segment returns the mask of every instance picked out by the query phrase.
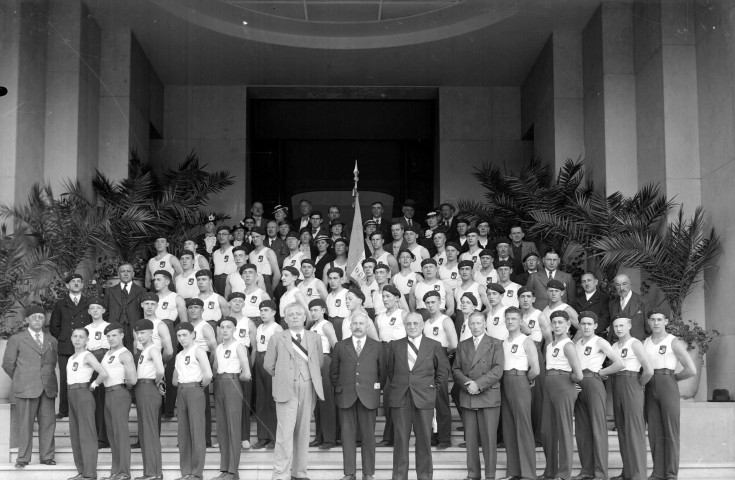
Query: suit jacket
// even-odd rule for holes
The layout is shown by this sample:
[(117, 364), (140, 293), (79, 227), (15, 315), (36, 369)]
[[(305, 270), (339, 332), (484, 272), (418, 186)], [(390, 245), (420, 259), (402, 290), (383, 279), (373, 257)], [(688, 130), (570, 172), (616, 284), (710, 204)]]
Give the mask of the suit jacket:
[(57, 340), (47, 332), (44, 333), (43, 347), (40, 347), (27, 329), (14, 335), (8, 340), (2, 363), (2, 368), (12, 380), (14, 395), (19, 398), (38, 398), (44, 391), (47, 396), (52, 398), (56, 397), (58, 390), (58, 384), (55, 370), (57, 362), (58, 344)]
[(144, 288), (132, 282), (126, 303), (122, 300), (122, 289), (119, 284), (106, 288), (103, 305), (106, 311), (106, 320), (111, 323), (115, 322), (119, 323), (123, 323), (121, 319), (123, 310), (127, 311), (127, 324), (134, 326), (137, 321), (143, 317), (140, 298), (146, 291)]
[[(380, 223), (377, 227), (377, 231), (382, 232), (384, 239), (388, 239), (392, 238), (390, 228), (392, 222), (385, 217), (381, 217)], [(372, 216), (363, 219), (363, 222), (373, 218)], [(370, 239), (365, 239), (368, 241)]]
[[(542, 267), (536, 272), (530, 275), (526, 284), (527, 288), (531, 289), (534, 293), (535, 298), (534, 307), (538, 309), (543, 310), (548, 304), (549, 300), (546, 288), (549, 279), (546, 272), (546, 269)], [(564, 283), (565, 289), (562, 293), (562, 301), (572, 306), (575, 301), (576, 286), (573, 278), (569, 273), (558, 270), (555, 273), (555, 279)]]
[[(539, 254), (535, 243), (532, 242), (522, 241), (521, 250), (522, 251), (521, 260), (527, 255), (533, 252)], [(513, 253), (512, 242), (509, 249), (509, 255), (511, 259), (515, 258)], [(507, 241), (506, 239), (502, 241)]]
[(464, 324), (465, 318), (464, 314), (461, 310), (457, 310), (455, 316), (454, 320), (453, 320), (458, 340), (460, 338), (462, 331), (462, 327)]
[[(618, 318), (630, 318), (632, 322), (631, 335), (641, 341), (651, 334), (651, 329), (647, 322), (647, 316), (648, 307), (646, 303), (639, 294), (632, 292), (631, 298), (626, 305), (625, 309), (621, 311), (619, 298), (614, 298), (609, 301), (610, 318), (613, 321)], [(611, 343), (615, 343), (618, 339), (611, 328), (610, 330), (609, 339)]]
[(387, 365), (388, 363), (387, 373), (390, 383), (387, 402), (389, 407), (394, 408), (402, 407), (406, 404), (408, 391), (410, 390), (414, 406), (419, 409), (433, 409), (435, 406), (437, 386), (447, 381), (450, 365), (445, 352), (440, 343), (424, 336), (421, 341), (417, 357), (413, 370), (409, 370), (408, 361), (408, 341), (406, 337), (389, 343)]
[[(293, 383), (297, 380), (298, 370), (296, 365), (298, 353), (295, 353), (290, 330), (286, 329), (282, 332), (274, 334), (269, 343), (264, 361), (264, 368), (273, 378), (272, 390), (275, 402), (285, 402), (295, 397), (296, 393)], [(321, 365), (323, 358), (321, 339), (318, 334), (304, 329), (304, 336), (302, 342), (306, 347), (308, 354), (308, 364), (313, 387), (319, 399), (324, 400), (324, 395), (321, 374)]]
[(72, 355), (75, 349), (71, 342), (71, 337), (72, 331), (76, 328), (82, 328), (93, 322), (88, 312), (90, 302), (88, 298), (83, 295), (80, 296), (79, 302), (76, 306), (68, 294), (56, 303), (51, 315), (49, 329), (52, 336), (58, 340), (58, 354), (63, 355)]
[(459, 238), (459, 234), (457, 230), (457, 222), (458, 218), (455, 214), (452, 219), (448, 226), (444, 224), (444, 219), (442, 218), (439, 225), (445, 229), (446, 236), (448, 241), (455, 241)]
[[(335, 256), (331, 253), (327, 252), (315, 265), (315, 270), (314, 277), (322, 281), (324, 272), (326, 265), (335, 260)], [(316, 259), (316, 256), (313, 256), (312, 259)]]
[(523, 270), (522, 273), (521, 273), (511, 276), (511, 280), (516, 283), (520, 285), (525, 286), (527, 285), (530, 274), (527, 270)]
[[(454, 381), (460, 386), (459, 406), (463, 408), (475, 409), (480, 408), (499, 407), (501, 403), (500, 380), (503, 374), (504, 360), (503, 342), (485, 334), (475, 351), (474, 338), (467, 339), (459, 343), (454, 363), (453, 370)], [(476, 395), (469, 394), (464, 384), (470, 381), (475, 381), (481, 392)]]
[[(401, 216), (399, 217), (393, 218), (393, 222), (397, 222), (396, 221), (400, 222), (403, 227), (404, 227), (404, 231), (409, 227), (408, 223), (405, 217)], [(416, 226), (420, 229), (422, 229), (422, 226), (420, 222), (415, 219), (412, 219), (412, 224)]]
[(353, 338), (349, 337), (336, 343), (331, 356), (332, 360), (330, 367), (330, 381), (334, 387), (335, 401), (336, 406), (343, 409), (350, 408), (358, 398), (367, 409), (377, 409), (380, 404), (381, 389), (385, 385), (386, 373), (385, 359), (381, 343), (368, 337), (363, 338), (363, 347), (359, 359), (353, 343)]
[(598, 322), (598, 326), (595, 332), (598, 335), (607, 338), (606, 332), (610, 323), (609, 297), (603, 292), (598, 289), (590, 298), (589, 300), (586, 299), (586, 295), (582, 294), (572, 306), (578, 313), (585, 311), (590, 311), (596, 313), (599, 319)]
[[(394, 247), (395, 241), (391, 241), (391, 242), (385, 244), (384, 246), (384, 250), (387, 251), (395, 256), (396, 256), (396, 260), (398, 260), (398, 256), (394, 254)], [(405, 240), (401, 240), (400, 244), (399, 251), (407, 248), (407, 243)]]
[(264, 239), (264, 244), (269, 248), (274, 251), (279, 267), (282, 265), (283, 261), (288, 255), (288, 249), (286, 245), (284, 240), (277, 236), (272, 242), (269, 238)]

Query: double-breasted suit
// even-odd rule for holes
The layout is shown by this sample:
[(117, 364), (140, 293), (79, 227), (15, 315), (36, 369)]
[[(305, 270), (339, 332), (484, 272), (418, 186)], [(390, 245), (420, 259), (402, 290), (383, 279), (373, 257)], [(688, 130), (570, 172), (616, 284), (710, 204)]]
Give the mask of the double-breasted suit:
[[(542, 311), (548, 305), (549, 301), (547, 290), (547, 284), (550, 279), (545, 268), (540, 268), (538, 271), (529, 275), (526, 287), (532, 290), (535, 298), (534, 307)], [(565, 285), (565, 289), (562, 293), (561, 301), (571, 305), (575, 302), (576, 294), (576, 286), (573, 277), (568, 273), (557, 269), (553, 274), (555, 280), (561, 281)]]
[[(631, 292), (631, 297), (623, 309), (621, 309), (620, 298), (614, 298), (609, 301), (610, 318), (611, 322), (618, 318), (630, 318), (632, 325), (630, 332), (631, 336), (643, 342), (647, 336), (651, 335), (651, 330), (648, 324), (647, 319), (648, 306), (642, 297), (635, 292)], [(618, 338), (611, 329), (609, 336), (609, 340), (611, 344), (617, 342)]]
[(106, 289), (103, 301), (103, 306), (106, 311), (105, 315), (108, 322), (113, 323), (118, 323), (122, 325), (124, 335), (123, 344), (131, 353), (134, 352), (134, 341), (133, 328), (136, 322), (142, 318), (141, 297), (146, 290), (142, 287), (132, 282), (128, 285), (129, 291), (125, 299), (122, 290), (122, 284), (111, 286)]
[(59, 395), (59, 413), (65, 416), (68, 414), (66, 367), (70, 357), (74, 352), (74, 347), (71, 342), (71, 335), (74, 329), (83, 328), (93, 321), (88, 311), (90, 302), (84, 295), (80, 295), (78, 303), (76, 303), (67, 295), (57, 302), (51, 315), (49, 329), (51, 335), (58, 340), (58, 358), (60, 378)]
[(607, 339), (607, 330), (610, 323), (609, 297), (604, 293), (598, 289), (592, 295), (588, 300), (585, 293), (578, 297), (576, 302), (571, 305), (577, 312), (588, 311), (594, 312), (598, 317), (598, 325), (594, 333)]
[[(500, 380), (503, 374), (504, 360), (503, 343), (499, 340), (484, 334), (475, 349), (474, 336), (459, 343), (453, 367), (454, 382), (460, 386), (459, 403), (462, 412), (467, 450), (468, 478), (481, 478), (479, 448), (482, 444), (485, 467), (485, 478), (494, 478), (497, 459), (497, 433), (501, 403)], [(470, 394), (467, 388), (467, 383), (472, 381), (476, 383), (480, 393)]]
[(431, 457), (431, 425), (436, 399), (437, 386), (446, 381), (450, 368), (449, 361), (440, 343), (422, 335), (413, 369), (409, 368), (408, 357), (408, 336), (389, 343), (387, 363), (387, 373), (390, 383), (387, 394), (387, 403), (390, 408), (394, 426), (393, 480), (403, 480), (407, 479), (409, 462), (408, 457), (409, 437), (413, 426), (416, 438), (415, 450), (417, 475), (419, 480), (430, 480), (434, 471)]
[(330, 368), (330, 378), (335, 394), (335, 404), (339, 409), (342, 439), (344, 471), (345, 475), (354, 475), (356, 471), (356, 442), (358, 430), (362, 441), (361, 454), (363, 475), (375, 475), (375, 426), (377, 411), (380, 404), (380, 395), (386, 379), (386, 367), (383, 350), (381, 343), (366, 336), (361, 339), (361, 351), (358, 357), (353, 336), (335, 343)]
[(40, 347), (28, 329), (12, 336), (8, 341), (2, 363), (2, 368), (11, 378), (19, 416), (18, 449), (17, 463), (29, 462), (31, 458), (34, 420), (38, 417), (39, 431), (39, 456), (42, 461), (53, 460), (55, 447), (54, 437), (55, 429), (54, 399), (57, 395), (58, 387), (55, 371), (57, 361), (58, 341), (46, 332), (43, 336), (43, 343)]

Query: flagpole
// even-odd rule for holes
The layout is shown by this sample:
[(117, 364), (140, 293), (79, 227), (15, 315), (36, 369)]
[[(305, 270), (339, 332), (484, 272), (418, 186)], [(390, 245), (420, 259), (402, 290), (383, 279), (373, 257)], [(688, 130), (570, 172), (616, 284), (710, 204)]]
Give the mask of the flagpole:
[(354, 185), (352, 194), (353, 198), (353, 209), (355, 206), (355, 198), (358, 194), (358, 190), (359, 172), (357, 160), (355, 160), (355, 166), (353, 171), (354, 179)]
[(363, 235), (362, 220), (360, 209), (358, 188), (359, 172), (357, 161), (355, 159), (355, 166), (353, 171), (354, 179), (354, 184), (352, 193), (354, 213), (350, 237), (346, 277), (355, 281), (360, 286), (364, 281), (364, 272), (362, 268), (362, 262), (366, 257), (367, 252), (365, 252), (364, 245), (365, 240)]

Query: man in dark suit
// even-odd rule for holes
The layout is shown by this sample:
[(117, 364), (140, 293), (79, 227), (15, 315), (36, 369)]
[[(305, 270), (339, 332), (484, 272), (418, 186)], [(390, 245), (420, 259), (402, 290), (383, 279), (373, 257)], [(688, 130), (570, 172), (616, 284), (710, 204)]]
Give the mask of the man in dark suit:
[(356, 480), (356, 438), (359, 431), (362, 442), (361, 453), (363, 480), (373, 480), (375, 471), (375, 425), (377, 412), (380, 402), (380, 391), (385, 384), (386, 372), (381, 343), (366, 336), (369, 318), (363, 314), (356, 314), (351, 317), (351, 326), (352, 336), (338, 342), (334, 348), (330, 370), (330, 379), (335, 391), (335, 403), (338, 407), (341, 427), (344, 471), (345, 475), (342, 480)]
[(415, 451), (416, 472), (418, 480), (431, 480), (433, 475), (433, 465), (431, 455), (431, 427), (436, 398), (437, 386), (446, 382), (450, 367), (448, 359), (440, 343), (422, 335), (424, 324), (423, 317), (415, 312), (407, 315), (404, 324), (408, 337), (388, 343), (387, 373), (390, 383), (387, 402), (391, 410), (394, 428), (393, 480), (406, 480), (408, 476), (409, 458), (409, 440), (412, 426), (416, 436)]
[(467, 452), (468, 479), (482, 479), (479, 452), (479, 447), (482, 446), (485, 468), (485, 478), (495, 478), (495, 469), (497, 461), (497, 432), (501, 405), (500, 380), (503, 374), (504, 362), (503, 342), (485, 334), (485, 315), (480, 312), (473, 312), (469, 318), (469, 326), (473, 337), (460, 342), (453, 366), (454, 381), (460, 385), (459, 401), (462, 412)]
[(515, 225), (510, 228), (509, 237), (511, 241), (509, 248), (509, 256), (513, 263), (513, 272), (520, 272), (524, 270), (523, 262), (527, 255), (533, 252), (538, 255), (538, 251), (535, 243), (531, 242), (523, 241), (525, 235), (521, 226), (519, 225)]
[(409, 226), (415, 225), (421, 228), (421, 224), (414, 218), (415, 212), (416, 202), (412, 199), (406, 199), (403, 203), (402, 207), (402, 211), (403, 215), (399, 217), (393, 219), (393, 222), (399, 222), (403, 226), (404, 230)]
[(71, 342), (72, 331), (76, 328), (83, 328), (93, 321), (88, 311), (89, 301), (82, 293), (84, 282), (82, 275), (75, 273), (65, 278), (65, 283), (70, 293), (57, 302), (51, 315), (49, 329), (52, 336), (58, 340), (58, 358), (60, 378), (59, 399), (59, 410), (56, 418), (60, 419), (68, 416), (67, 382), (66, 377), (66, 366), (69, 359), (75, 350)]
[(533, 307), (542, 310), (548, 305), (549, 301), (546, 284), (552, 279), (560, 281), (564, 284), (565, 290), (563, 291), (561, 300), (565, 303), (572, 305), (575, 301), (575, 296), (576, 286), (572, 277), (569, 273), (558, 270), (560, 263), (560, 256), (555, 250), (549, 249), (543, 257), (543, 268), (539, 271), (530, 275), (525, 287), (533, 291), (536, 301)]
[(55, 465), (54, 455), (55, 449), (54, 439), (56, 422), (54, 414), (54, 405), (57, 394), (57, 378), (55, 373), (58, 345), (57, 340), (43, 331), (45, 320), (45, 312), (41, 306), (32, 306), (26, 310), (26, 318), (28, 322), (28, 329), (14, 335), (8, 341), (2, 363), (2, 368), (12, 380), (13, 390), (16, 400), (19, 421), (18, 442), (18, 453), (15, 468), (24, 468), (30, 461), (32, 452), (33, 426), (34, 420), (38, 418), (39, 432), (39, 456), (42, 464)]
[(607, 330), (610, 322), (609, 303), (609, 297), (603, 292), (598, 289), (598, 281), (593, 273), (587, 272), (581, 276), (581, 284), (584, 291), (584, 294), (578, 298), (575, 304), (571, 305), (577, 312), (581, 312), (585, 311), (594, 312), (598, 318), (595, 334), (607, 339)]
[[(620, 274), (614, 278), (614, 285), (619, 297), (609, 300), (610, 317), (613, 321), (618, 318), (627, 318), (631, 319), (631, 328), (630, 332), (631, 336), (641, 341), (651, 334), (651, 329), (647, 321), (648, 306), (641, 296), (631, 290), (632, 286), (630, 278), (624, 274)], [(609, 339), (611, 344), (619, 340), (611, 328)]]
[(527, 285), (530, 274), (538, 272), (539, 254), (535, 252), (531, 252), (523, 257), (522, 265), (521, 270), (519, 270), (523, 272), (512, 276), (511, 280), (516, 283), (523, 286)]
[(390, 226), (391, 222), (387, 219), (382, 217), (384, 209), (382, 202), (376, 201), (371, 204), (371, 208), (372, 220), (374, 220), (376, 225), (376, 230), (383, 233), (383, 238), (390, 238)]
[(439, 206), (441, 217), (439, 224), (445, 228), (447, 233), (447, 241), (454, 241), (458, 240), (459, 236), (457, 229), (457, 217), (455, 216), (456, 210), (452, 204), (445, 202)]
[(134, 274), (133, 265), (126, 263), (119, 266), (118, 273), (120, 280), (120, 284), (109, 287), (106, 290), (103, 302), (103, 306), (107, 314), (107, 321), (110, 323), (118, 323), (123, 326), (123, 335), (124, 346), (132, 353), (134, 350), (134, 338), (133, 329), (136, 322), (142, 318), (141, 300), (140, 297), (145, 292), (144, 288), (132, 282)]
[(323, 224), (323, 219), (321, 211), (313, 211), (310, 215), (310, 225), (307, 230), (310, 232), (312, 239), (312, 244), (314, 239), (321, 235), (328, 236), (330, 231)]
[(304, 324), (307, 317), (306, 307), (296, 302), (285, 307), (285, 319), (288, 329), (273, 335), (269, 342), (264, 360), (263, 367), (273, 378), (272, 393), (276, 403), (277, 421), (276, 442), (274, 455), (273, 480), (307, 479), (307, 459), (311, 417), (317, 399), (324, 400), (321, 372), (323, 357), (321, 338), (317, 333), (306, 330)]

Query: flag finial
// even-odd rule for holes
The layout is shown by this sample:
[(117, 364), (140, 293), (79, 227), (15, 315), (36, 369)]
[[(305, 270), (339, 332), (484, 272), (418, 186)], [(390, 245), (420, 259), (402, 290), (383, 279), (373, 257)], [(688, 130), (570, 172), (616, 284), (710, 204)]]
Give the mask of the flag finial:
[(355, 166), (353, 171), (354, 177), (354, 184), (352, 196), (354, 197), (357, 193), (358, 184), (359, 178), (359, 171), (358, 167), (357, 160), (355, 160)]

